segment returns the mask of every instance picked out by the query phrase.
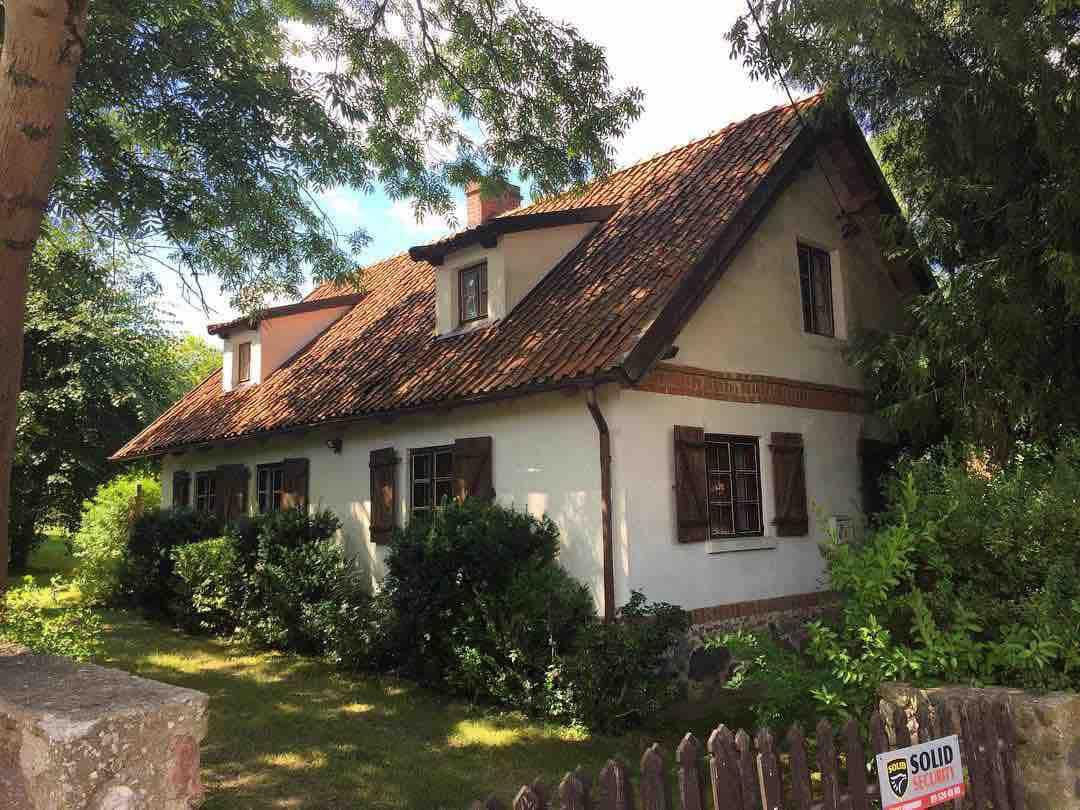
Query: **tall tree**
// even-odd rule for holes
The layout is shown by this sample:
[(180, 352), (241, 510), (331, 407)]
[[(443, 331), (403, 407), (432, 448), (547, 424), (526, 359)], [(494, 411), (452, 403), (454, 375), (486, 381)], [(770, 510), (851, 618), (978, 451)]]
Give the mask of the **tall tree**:
[(83, 502), (114, 472), (107, 456), (206, 375), (208, 364), (220, 365), (220, 354), (198, 338), (180, 340), (169, 332), (156, 304), (159, 288), (153, 275), (136, 273), (105, 255), (95, 254), (82, 234), (50, 228), (39, 242), (32, 262), (26, 310), (23, 371), (14, 458), (10, 528), (12, 565), (22, 568), (46, 525), (75, 529)]
[(740, 18), (729, 33), (733, 51), (757, 77), (780, 74), (799, 88), (827, 87), (847, 102), (864, 128), (876, 138), (888, 176), (906, 207), (915, 243), (898, 247), (920, 251), (938, 272), (938, 288), (914, 304), (909, 334), (866, 336), (855, 354), (882, 408), (917, 438), (952, 432), (1004, 453), (1018, 436), (1052, 442), (1064, 432), (1080, 429), (1080, 12), (1076, 3), (1011, 0), (752, 0), (752, 12)]
[[(95, 0), (88, 32), (82, 32), (83, 0), (67, 0), (69, 28), (32, 27), (9, 11), (2, 59), (13, 62), (18, 42), (57, 45), (35, 70), (53, 69), (61, 57), (69, 68), (86, 47), (71, 101), (50, 212), (79, 221), (112, 245), (176, 269), (195, 296), (204, 277), (213, 274), (237, 306), (252, 311), (268, 294), (295, 295), (308, 269), (317, 280), (355, 278), (356, 252), (366, 234), (338, 235), (312, 193), (342, 183), (365, 191), (379, 184), (395, 197), (413, 199), (419, 215), (453, 211), (451, 189), (473, 179), (496, 188), (514, 168), (544, 194), (611, 168), (611, 143), (640, 112), (640, 91), (613, 88), (603, 51), (569, 26), (546, 18), (517, 0)], [(2, 150), (3, 169), (16, 164), (36, 191), (33, 222), (22, 221), (12, 289), (22, 282), (51, 176), (42, 159), (9, 161)], [(0, 400), (0, 542), (6, 538), (6, 493), (13, 425), (14, 383), (5, 375)], [(51, 81), (39, 90), (48, 97), (30, 131), (58, 132), (68, 88)], [(8, 326), (0, 334), (0, 361), (20, 356), (21, 331)], [(0, 103), (21, 87), (9, 78), (26, 72), (3, 73)], [(0, 141), (27, 135), (0, 119)], [(5, 300), (9, 324), (19, 323), (20, 304)], [(21, 186), (0, 175), (0, 192), (18, 194)], [(60, 34), (69, 29), (79, 34), (71, 47)], [(32, 4), (4, 0), (14, 10)]]
[(3, 7), (3, 43), (0, 52), (0, 289), (4, 290), (0, 298), (0, 595), (5, 590), (8, 576), (8, 528), (11, 462), (16, 430), (16, 405), (22, 362), (23, 320), (28, 268), (54, 178), (64, 116), (75, 75), (85, 47), (86, 0), (5, 0)]

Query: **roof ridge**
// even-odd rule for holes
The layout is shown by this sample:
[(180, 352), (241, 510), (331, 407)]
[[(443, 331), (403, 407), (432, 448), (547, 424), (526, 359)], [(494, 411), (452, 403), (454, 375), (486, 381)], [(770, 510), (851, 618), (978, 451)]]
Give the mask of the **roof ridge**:
[(579, 188), (561, 192), (502, 213), (498, 217), (510, 216), (543, 202), (549, 202), (565, 195), (582, 194), (598, 183), (606, 182), (613, 178), (646, 165), (654, 161), (670, 157), (678, 153), (707, 141), (752, 121), (787, 109), (800, 108), (808, 102), (817, 101), (824, 97), (826, 91), (822, 90), (795, 101), (777, 104), (767, 109), (728, 123), (697, 138), (641, 159), (601, 177), (595, 177)]

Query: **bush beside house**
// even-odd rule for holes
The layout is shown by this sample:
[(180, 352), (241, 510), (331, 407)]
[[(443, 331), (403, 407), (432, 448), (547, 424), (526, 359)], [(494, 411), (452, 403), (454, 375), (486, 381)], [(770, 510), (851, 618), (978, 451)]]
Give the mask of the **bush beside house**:
[(838, 618), (809, 624), (809, 642), (801, 654), (785, 648), (767, 634), (726, 636), (713, 642), (729, 646), (740, 661), (733, 687), (750, 687), (758, 696), (758, 718), (790, 721), (800, 708), (840, 717), (864, 714), (884, 681), (904, 680), (927, 686), (944, 683), (1047, 689), (1080, 689), (1080, 461), (1080, 441), (1065, 441), (1054, 453), (1022, 446), (1004, 467), (991, 467), (982, 456), (947, 445), (923, 458), (903, 462), (888, 487), (888, 508), (864, 542), (854, 545), (831, 542), (825, 545), (829, 586), (842, 597)]

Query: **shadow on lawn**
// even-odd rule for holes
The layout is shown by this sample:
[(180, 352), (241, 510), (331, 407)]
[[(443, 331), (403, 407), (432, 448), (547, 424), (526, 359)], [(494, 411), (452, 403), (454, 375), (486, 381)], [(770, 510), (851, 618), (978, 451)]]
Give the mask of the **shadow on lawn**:
[(509, 800), (518, 786), (539, 776), (552, 785), (563, 773), (581, 764), (595, 774), (607, 758), (619, 753), (634, 762), (645, 746), (659, 735), (642, 733), (620, 737), (589, 737), (557, 725), (533, 722), (516, 715), (487, 712), (454, 703), (409, 683), (388, 678), (350, 677), (317, 660), (251, 650), (208, 638), (190, 637), (124, 613), (111, 613), (105, 663), (148, 677), (210, 694), (210, 729), (203, 748), (204, 777), (209, 793), (206, 808), (271, 807), (339, 808), (466, 808), (471, 800), (493, 791)]

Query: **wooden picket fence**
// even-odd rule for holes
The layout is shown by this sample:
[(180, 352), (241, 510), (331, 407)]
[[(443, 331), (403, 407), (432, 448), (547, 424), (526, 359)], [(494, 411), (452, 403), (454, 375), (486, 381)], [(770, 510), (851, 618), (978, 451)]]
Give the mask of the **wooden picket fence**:
[[(791, 727), (786, 736), (786, 751), (782, 753), (769, 730), (760, 730), (753, 740), (744, 730), (734, 734), (723, 724), (710, 734), (705, 753), (695, 735), (687, 734), (676, 748), (674, 765), (669, 769), (663, 749), (655, 743), (643, 753), (636, 798), (627, 765), (618, 759), (608, 760), (595, 783), (580, 769), (566, 774), (553, 793), (540, 781), (522, 787), (510, 806), (515, 810), (865, 810), (881, 807), (873, 756), (867, 756), (863, 730), (854, 719), (842, 727), (838, 738), (829, 722), (823, 719), (816, 727), (815, 781), (812, 777), (807, 741), (798, 727)], [(949, 803), (953, 810), (1025, 810), (1022, 780), (1017, 766), (1015, 724), (1008, 701), (973, 700), (964, 702), (945, 701), (918, 705), (913, 719), (899, 706), (893, 713), (891, 735), (880, 712), (872, 713), (867, 733), (874, 754), (957, 733), (967, 779), (967, 797)], [(507, 810), (495, 796), (472, 804), (471, 810)], [(669, 792), (668, 775), (675, 775), (674, 793)]]

